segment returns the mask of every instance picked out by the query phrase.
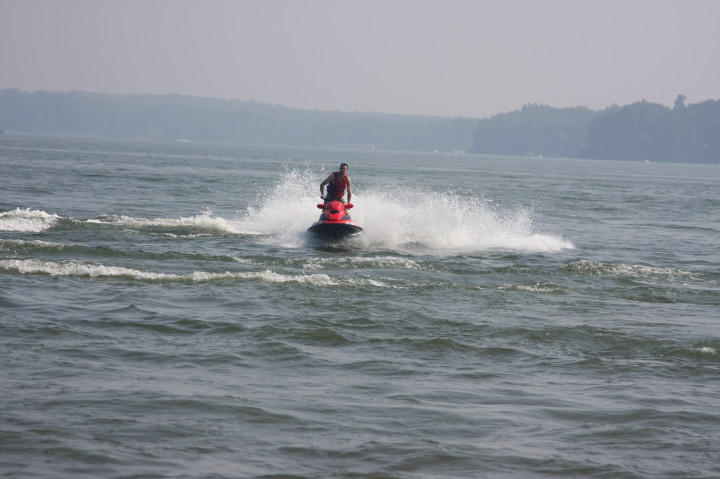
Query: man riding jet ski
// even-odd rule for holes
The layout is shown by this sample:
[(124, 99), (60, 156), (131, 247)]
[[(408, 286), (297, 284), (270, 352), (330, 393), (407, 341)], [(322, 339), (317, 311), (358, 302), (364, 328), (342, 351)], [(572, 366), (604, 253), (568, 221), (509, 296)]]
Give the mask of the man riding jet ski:
[[(347, 163), (342, 163), (338, 171), (331, 173), (320, 185), (320, 196), (327, 203), (334, 200), (338, 200), (345, 203), (344, 196), (347, 188), (347, 203), (350, 203), (352, 198), (352, 185), (350, 177), (347, 174), (349, 167)], [(325, 185), (328, 185), (327, 191), (327, 195), (324, 193)]]
[[(311, 226), (308, 231), (322, 240), (329, 241), (338, 241), (350, 236), (356, 235), (362, 231), (361, 227), (353, 222), (347, 211), (354, 205), (348, 202), (352, 199), (352, 186), (350, 178), (347, 173), (349, 167), (346, 163), (342, 163), (339, 170), (328, 176), (320, 185), (321, 198), (325, 200), (325, 204), (317, 204), (318, 208), (323, 209), (320, 219)], [(344, 198), (346, 190), (348, 201), (345, 205)], [(326, 185), (328, 186), (327, 196), (324, 190)]]

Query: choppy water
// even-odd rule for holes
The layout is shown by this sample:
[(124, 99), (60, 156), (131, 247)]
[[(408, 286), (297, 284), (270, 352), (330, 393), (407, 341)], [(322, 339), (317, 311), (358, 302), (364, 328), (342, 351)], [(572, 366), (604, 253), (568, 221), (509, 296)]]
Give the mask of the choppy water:
[[(493, 477), (720, 478), (720, 195), (720, 166), (709, 166), (237, 146), (4, 135), (0, 137), (0, 164), (3, 170), (0, 200), (0, 476), (19, 478), (448, 478)], [(317, 218), (318, 183), (343, 160), (349, 163), (355, 191), (353, 217), (366, 231), (350, 244), (324, 246), (307, 237), (304, 230)]]

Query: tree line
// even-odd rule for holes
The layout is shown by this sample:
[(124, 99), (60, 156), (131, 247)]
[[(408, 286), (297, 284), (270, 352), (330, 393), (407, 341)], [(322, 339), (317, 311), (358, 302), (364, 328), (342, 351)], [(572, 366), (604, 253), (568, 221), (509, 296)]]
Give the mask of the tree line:
[(541, 105), (527, 105), (518, 111), (496, 115), (480, 122), (474, 134), (471, 151), (478, 153), (520, 155), (555, 156), (600, 159), (720, 163), (720, 101), (709, 100), (697, 104), (685, 105), (685, 95), (678, 95), (673, 109), (659, 104), (642, 101), (621, 107), (614, 105), (602, 111), (595, 111), (582, 107), (557, 109)]
[(179, 95), (117, 95), (80, 92), (24, 92), (17, 89), (0, 90), (0, 128), (12, 132), (151, 139), (208, 141), (253, 144), (306, 146), (371, 147), (382, 149), (418, 151), (467, 151), (479, 154), (549, 156), (606, 159), (720, 163), (720, 99), (686, 105), (684, 95), (678, 95), (673, 108), (643, 101), (621, 107), (614, 105), (600, 112), (583, 107), (557, 109), (549, 106), (530, 104), (519, 110), (482, 119), (437, 117), (433, 116), (303, 110), (256, 102), (203, 98)]
[(720, 101), (709, 100), (697, 104), (685, 105), (685, 96), (679, 94), (672, 109), (661, 105), (642, 101), (621, 108), (613, 107), (603, 112), (591, 125), (587, 134), (587, 144), (580, 152), (580, 156), (588, 158), (605, 158), (623, 160), (641, 160), (680, 162), (720, 163)]
[(476, 124), (475, 120), (458, 118), (303, 110), (257, 102), (204, 98), (179, 95), (117, 95), (80, 92), (25, 92), (15, 89), (0, 90), (0, 125), (4, 130), (30, 133), (129, 138), (223, 142), (246, 144), (308, 146), (370, 147), (395, 150), (465, 150)]

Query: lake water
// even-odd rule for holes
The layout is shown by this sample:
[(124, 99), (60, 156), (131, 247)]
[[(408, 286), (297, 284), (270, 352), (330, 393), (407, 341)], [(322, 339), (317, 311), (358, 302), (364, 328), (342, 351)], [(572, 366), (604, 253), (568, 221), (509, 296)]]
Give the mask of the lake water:
[[(636, 478), (720, 478), (720, 166), (418, 153), (61, 138), (0, 134), (0, 163), (3, 171), (0, 198), (0, 476), (16, 478), (462, 478), (503, 477)], [(361, 236), (341, 245), (318, 244), (304, 231), (318, 217), (319, 183), (342, 162), (349, 163), (354, 186), (352, 218), (366, 229)]]

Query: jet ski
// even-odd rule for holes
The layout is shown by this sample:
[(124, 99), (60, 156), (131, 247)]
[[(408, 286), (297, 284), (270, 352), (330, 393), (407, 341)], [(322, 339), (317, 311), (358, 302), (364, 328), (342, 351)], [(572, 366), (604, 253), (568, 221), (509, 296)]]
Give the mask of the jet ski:
[(339, 241), (352, 236), (358, 235), (363, 229), (353, 221), (347, 211), (353, 207), (353, 204), (344, 204), (340, 201), (334, 200), (324, 204), (318, 204), (317, 208), (324, 210), (318, 220), (307, 231), (317, 238), (324, 241)]

